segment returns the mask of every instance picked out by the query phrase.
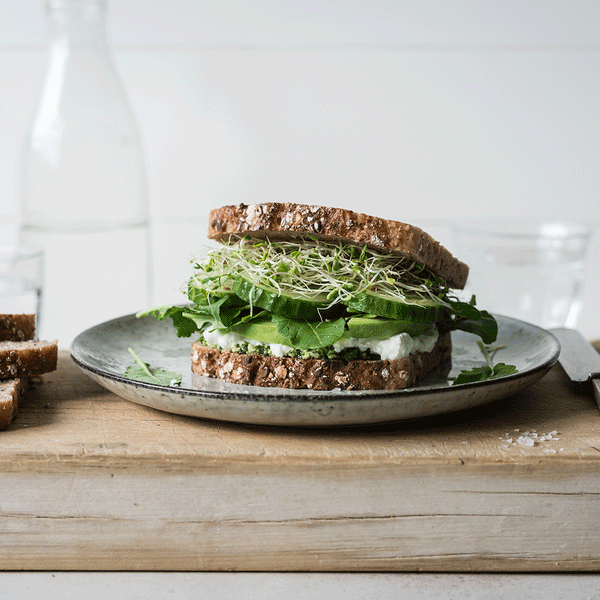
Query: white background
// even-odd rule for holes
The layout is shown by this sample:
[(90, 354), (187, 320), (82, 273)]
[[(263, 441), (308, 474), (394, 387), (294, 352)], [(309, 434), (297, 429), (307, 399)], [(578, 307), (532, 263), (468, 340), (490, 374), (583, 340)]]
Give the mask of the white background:
[[(109, 3), (108, 30), (115, 61), (141, 129), (148, 166), (155, 253), (155, 303), (180, 301), (179, 287), (188, 275), (188, 258), (205, 242), (207, 211), (221, 204), (275, 200), (308, 202), (339, 206), (424, 225), (452, 249), (449, 223), (472, 216), (576, 218), (595, 227), (581, 329), (588, 338), (600, 338), (600, 207), (600, 3), (594, 0), (300, 0), (278, 1), (185, 0), (113, 0)], [(217, 574), (166, 575), (161, 579), (91, 575), (98, 597), (115, 584), (111, 593), (132, 598), (178, 592), (181, 598), (212, 591), (212, 597), (276, 597), (272, 590), (309, 598), (325, 588), (334, 597), (396, 597), (399, 589), (411, 597), (480, 597), (484, 587), (490, 597), (595, 598), (596, 580), (589, 578), (447, 576), (434, 582), (433, 576), (391, 575), (292, 580), (287, 576), (243, 580), (238, 596), (237, 581)], [(40, 0), (0, 0), (0, 240), (15, 241), (18, 224), (19, 152), (45, 72), (47, 32)], [(91, 582), (83, 576), (4, 574), (4, 597), (19, 597), (42, 587), (55, 598)]]
[[(573, 218), (594, 226), (584, 310), (578, 325), (587, 338), (600, 338), (600, 207), (600, 2), (593, 0), (268, 0), (111, 0), (108, 6), (108, 34), (113, 56), (141, 129), (148, 168), (155, 255), (154, 304), (182, 301), (179, 289), (189, 273), (189, 260), (206, 241), (206, 215), (211, 208), (232, 202), (295, 201), (340, 206), (424, 226), (453, 251), (448, 224), (472, 216)], [(19, 153), (45, 71), (48, 34), (41, 0), (0, 0), (0, 237), (10, 241), (18, 227)]]

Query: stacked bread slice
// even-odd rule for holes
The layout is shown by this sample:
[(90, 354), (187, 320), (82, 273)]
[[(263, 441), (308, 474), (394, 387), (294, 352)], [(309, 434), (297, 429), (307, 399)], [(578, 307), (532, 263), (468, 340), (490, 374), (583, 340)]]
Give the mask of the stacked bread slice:
[(5, 429), (12, 421), (17, 413), (20, 401), (29, 389), (29, 379), (55, 370), (57, 366), (58, 350), (58, 341), (41, 341), (35, 340), (35, 314), (0, 314), (0, 430)]

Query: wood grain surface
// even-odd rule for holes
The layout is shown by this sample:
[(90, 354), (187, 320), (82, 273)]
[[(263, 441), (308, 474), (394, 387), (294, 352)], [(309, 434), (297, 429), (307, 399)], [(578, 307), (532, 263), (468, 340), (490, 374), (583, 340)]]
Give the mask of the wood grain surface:
[(13, 423), (0, 436), (0, 563), (3, 569), (132, 570), (389, 571), (587, 571), (600, 569), (600, 412), (592, 396), (573, 394), (560, 365), (524, 393), (476, 409), (405, 423), (318, 430), (258, 427), (206, 421), (167, 414), (122, 400), (89, 380), (63, 351), (58, 370), (37, 383)]

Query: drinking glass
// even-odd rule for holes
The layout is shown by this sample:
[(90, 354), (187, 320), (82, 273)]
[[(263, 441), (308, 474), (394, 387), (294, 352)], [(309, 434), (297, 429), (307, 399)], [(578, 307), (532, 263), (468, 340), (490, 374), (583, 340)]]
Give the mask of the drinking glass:
[(35, 314), (38, 323), (41, 310), (43, 281), (44, 255), (42, 250), (18, 246), (0, 245), (0, 314)]
[(545, 328), (558, 327), (575, 327), (581, 311), (587, 254), (591, 230), (583, 224), (563, 221), (558, 222), (485, 219), (452, 224), (457, 257), (469, 265), (470, 271), (464, 296), (468, 298), (475, 293), (478, 308), (498, 314), (523, 320)]

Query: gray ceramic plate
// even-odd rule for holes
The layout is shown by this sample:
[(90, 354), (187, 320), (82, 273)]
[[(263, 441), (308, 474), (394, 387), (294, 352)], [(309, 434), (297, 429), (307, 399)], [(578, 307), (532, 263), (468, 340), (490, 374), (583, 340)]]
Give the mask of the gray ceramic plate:
[[(192, 374), (190, 366), (190, 338), (177, 338), (170, 320), (159, 322), (150, 317), (138, 319), (132, 314), (100, 324), (81, 333), (71, 345), (71, 356), (87, 375), (109, 390), (129, 401), (171, 413), (204, 418), (244, 423), (284, 426), (327, 426), (368, 424), (416, 418), (466, 409), (509, 396), (529, 386), (541, 378), (556, 362), (560, 348), (558, 341), (547, 331), (520, 321), (498, 316), (499, 330), (498, 344), (505, 346), (494, 355), (494, 361), (517, 365), (520, 374), (483, 382), (450, 386), (449, 382), (462, 370), (484, 364), (475, 336), (461, 332), (453, 332), (452, 364), (449, 370), (435, 372), (413, 389), (390, 391), (315, 391), (257, 387), (226, 383)], [(183, 375), (181, 387), (168, 387), (134, 381), (124, 377), (124, 371), (134, 363), (129, 347), (147, 364)]]

